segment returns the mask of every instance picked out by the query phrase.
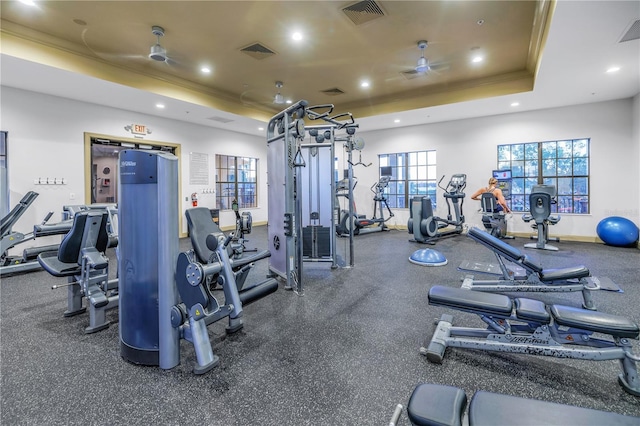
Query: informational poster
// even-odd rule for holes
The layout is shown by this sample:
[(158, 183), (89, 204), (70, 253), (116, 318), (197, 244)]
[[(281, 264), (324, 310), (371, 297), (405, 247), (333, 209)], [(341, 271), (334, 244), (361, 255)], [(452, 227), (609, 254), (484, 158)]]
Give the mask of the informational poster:
[(190, 152), (189, 183), (192, 185), (209, 185), (209, 158), (208, 154), (204, 153), (200, 153)]

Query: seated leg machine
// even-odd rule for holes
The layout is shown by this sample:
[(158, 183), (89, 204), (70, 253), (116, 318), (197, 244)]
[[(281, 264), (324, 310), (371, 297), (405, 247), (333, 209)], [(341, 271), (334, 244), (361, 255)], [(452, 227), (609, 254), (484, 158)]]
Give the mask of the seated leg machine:
[[(110, 238), (107, 232), (108, 214), (104, 212), (94, 211), (85, 211), (75, 214), (70, 232), (64, 237), (58, 252), (48, 252), (38, 255), (38, 261), (43, 268), (54, 277), (68, 277), (67, 309), (64, 313), (65, 318), (86, 312), (87, 307), (83, 306), (83, 301), (85, 297), (88, 303), (90, 324), (84, 331), (88, 334), (108, 328), (110, 323), (106, 318), (106, 311), (118, 306), (119, 300), (117, 292), (118, 286), (118, 279), (109, 280), (109, 260), (105, 255), (105, 251), (109, 244)], [(52, 286), (53, 290), (64, 286)]]

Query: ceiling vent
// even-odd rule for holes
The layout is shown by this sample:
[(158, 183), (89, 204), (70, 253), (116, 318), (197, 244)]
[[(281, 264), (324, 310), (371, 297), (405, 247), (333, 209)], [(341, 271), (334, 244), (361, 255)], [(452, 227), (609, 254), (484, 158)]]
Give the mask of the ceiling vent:
[(384, 16), (385, 14), (381, 7), (374, 1), (361, 1), (346, 7), (342, 9), (343, 13), (357, 26)]
[(322, 93), (329, 96), (336, 96), (341, 95), (345, 93), (344, 91), (336, 87), (334, 88), (323, 90), (320, 92)]
[(240, 49), (240, 51), (255, 59), (260, 60), (270, 57), (276, 54), (276, 52), (260, 43), (254, 43), (250, 45)]
[(636, 20), (636, 21), (632, 23), (628, 29), (624, 34), (620, 40), (620, 43), (628, 41), (640, 39), (640, 20)]
[(400, 74), (406, 79), (409, 80), (417, 78), (425, 74), (420, 72), (419, 72), (414, 69), (409, 69), (409, 70), (401, 72)]
[(218, 116), (213, 116), (206, 119), (213, 121), (214, 121), (225, 124), (235, 121), (232, 119), (230, 119)]

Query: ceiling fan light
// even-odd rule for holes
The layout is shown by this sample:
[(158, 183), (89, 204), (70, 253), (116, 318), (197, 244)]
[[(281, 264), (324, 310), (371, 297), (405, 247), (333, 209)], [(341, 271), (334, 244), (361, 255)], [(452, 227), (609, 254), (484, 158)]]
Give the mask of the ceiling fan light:
[(428, 60), (424, 57), (420, 57), (417, 62), (417, 64), (415, 68), (416, 71), (422, 73), (426, 72), (430, 70), (430, 68)]
[(161, 46), (162, 45), (156, 44), (151, 47), (150, 51), (149, 58), (153, 60), (158, 61), (164, 62), (167, 58), (166, 53), (166, 49)]
[(273, 103), (276, 104), (284, 104), (285, 102), (283, 95), (281, 93), (277, 93), (274, 97)]

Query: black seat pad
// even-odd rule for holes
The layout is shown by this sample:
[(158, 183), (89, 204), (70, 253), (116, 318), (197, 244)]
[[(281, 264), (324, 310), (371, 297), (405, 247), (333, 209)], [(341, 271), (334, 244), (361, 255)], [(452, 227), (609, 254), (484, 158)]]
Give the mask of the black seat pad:
[(608, 412), (543, 401), (481, 391), (477, 391), (472, 398), (469, 408), (469, 426), (522, 425), (540, 425), (559, 426), (572, 425), (593, 426), (614, 425), (628, 426), (640, 424), (640, 418)]
[(550, 311), (554, 318), (556, 323), (563, 326), (578, 328), (584, 330), (602, 333), (622, 338), (637, 338), (640, 332), (638, 326), (629, 319), (615, 315), (594, 311), (570, 307), (562, 305), (551, 305)]
[(498, 294), (485, 293), (441, 286), (434, 286), (429, 291), (428, 296), (429, 304), (450, 307), (457, 309), (490, 315), (508, 317), (512, 314), (513, 305), (512, 301), (509, 297)]
[(590, 272), (589, 269), (582, 265), (579, 266), (555, 269), (546, 269), (541, 271), (539, 275), (541, 281), (555, 281), (564, 280), (585, 278), (590, 276)]
[(461, 389), (455, 387), (435, 384), (420, 384), (413, 391), (407, 406), (407, 413), (409, 418), (414, 425), (425, 426), (442, 425), (459, 426), (467, 403), (467, 398), (465, 392)]
[(64, 277), (78, 275), (81, 273), (81, 266), (76, 262), (71, 263), (61, 262), (58, 258), (58, 252), (46, 252), (38, 255), (37, 259), (41, 266), (50, 274), (57, 277)]

